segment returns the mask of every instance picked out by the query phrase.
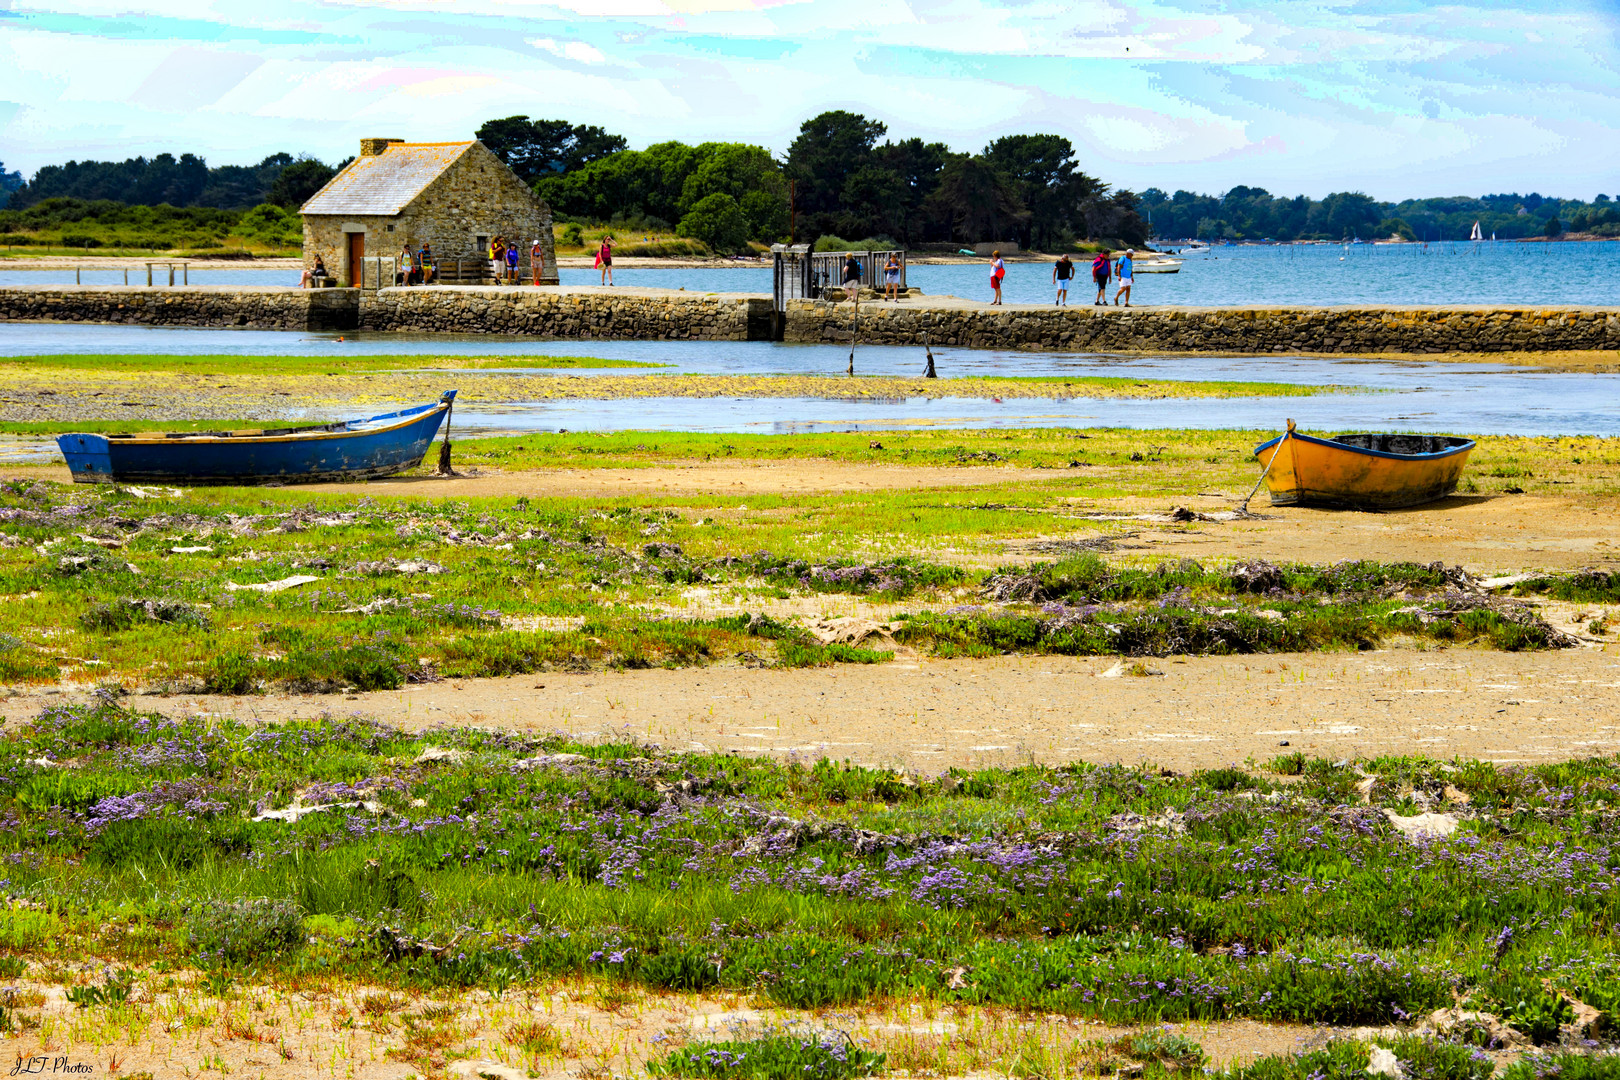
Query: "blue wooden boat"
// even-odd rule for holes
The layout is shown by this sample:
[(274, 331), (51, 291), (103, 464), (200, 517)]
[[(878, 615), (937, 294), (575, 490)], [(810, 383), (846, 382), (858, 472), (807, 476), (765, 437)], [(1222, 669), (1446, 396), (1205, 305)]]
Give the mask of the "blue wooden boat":
[(449, 389), (437, 402), (363, 419), (329, 424), (252, 431), (146, 434), (63, 434), (57, 441), (76, 483), (161, 482), (184, 485), (280, 483), (366, 479), (392, 475), (418, 466), (450, 410), (457, 391)]

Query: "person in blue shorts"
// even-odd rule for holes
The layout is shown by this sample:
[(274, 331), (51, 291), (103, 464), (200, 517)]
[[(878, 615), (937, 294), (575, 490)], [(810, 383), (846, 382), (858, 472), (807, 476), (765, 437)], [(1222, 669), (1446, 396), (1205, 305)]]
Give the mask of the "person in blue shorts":
[(514, 286), (518, 284), (518, 273), (520, 258), (519, 244), (515, 241), (507, 247), (505, 254), (506, 274), (507, 283)]
[(1074, 265), (1069, 256), (1064, 253), (1054, 266), (1053, 281), (1057, 290), (1055, 305), (1066, 306), (1069, 283), (1074, 274)]

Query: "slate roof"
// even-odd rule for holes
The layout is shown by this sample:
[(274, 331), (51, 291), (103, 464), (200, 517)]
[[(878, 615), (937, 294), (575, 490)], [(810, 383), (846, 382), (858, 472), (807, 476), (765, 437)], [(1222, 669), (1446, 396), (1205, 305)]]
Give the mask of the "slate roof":
[(382, 154), (358, 157), (304, 204), (300, 213), (307, 215), (395, 215), (402, 210), (475, 143), (469, 142), (391, 144)]

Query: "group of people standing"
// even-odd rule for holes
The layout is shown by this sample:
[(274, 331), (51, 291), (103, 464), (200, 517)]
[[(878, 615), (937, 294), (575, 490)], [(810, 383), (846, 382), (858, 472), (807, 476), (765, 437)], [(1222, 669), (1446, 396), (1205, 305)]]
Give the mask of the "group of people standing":
[[(1122, 296), (1126, 307), (1131, 306), (1131, 293), (1134, 282), (1134, 249), (1129, 249), (1115, 262), (1109, 249), (1102, 249), (1092, 261), (1092, 277), (1097, 290), (1094, 306), (1106, 306), (1106, 290), (1111, 279), (1117, 279), (1118, 285), (1113, 298), (1114, 305), (1119, 306)], [(1070, 281), (1074, 278), (1076, 267), (1068, 254), (1063, 254), (1054, 265), (1052, 280), (1057, 289), (1055, 302), (1056, 306), (1067, 306)], [(1002, 305), (1002, 282), (1007, 272), (999, 250), (992, 252), (990, 282), (993, 294), (991, 306)]]
[[(500, 236), (495, 236), (491, 240), (487, 251), (491, 272), (497, 283), (515, 285), (520, 283), (521, 248), (519, 240), (509, 242)], [(530, 248), (530, 258), (533, 285), (540, 286), (544, 262), (543, 247), (539, 238), (534, 238)]]
[[(890, 252), (883, 268), (884, 299), (890, 302), (899, 302), (902, 272), (902, 267), (895, 253)], [(863, 275), (862, 267), (853, 252), (846, 256), (841, 281), (847, 293), (851, 291), (858, 293)]]
[(396, 284), (406, 286), (432, 283), (436, 276), (436, 266), (430, 244), (424, 241), (420, 248), (414, 252), (407, 240), (399, 257), (399, 265), (396, 275)]

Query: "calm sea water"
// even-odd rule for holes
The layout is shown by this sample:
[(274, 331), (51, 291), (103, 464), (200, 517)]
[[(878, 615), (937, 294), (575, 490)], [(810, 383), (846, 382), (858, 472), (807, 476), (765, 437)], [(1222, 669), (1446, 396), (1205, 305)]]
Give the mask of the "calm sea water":
[[(1609, 306), (1620, 303), (1620, 242), (1539, 244), (1450, 242), (1427, 245), (1383, 245), (1233, 246), (1186, 254), (1177, 274), (1138, 274), (1132, 300), (1143, 305), (1354, 304), (1573, 304)], [(708, 269), (622, 269), (615, 271), (615, 283), (703, 292), (770, 292), (770, 270), (762, 266)], [(989, 300), (988, 266), (976, 264), (909, 267), (908, 282), (927, 293)], [(1051, 303), (1054, 298), (1051, 263), (1009, 263), (1003, 289), (1006, 300), (1017, 303)], [(193, 284), (295, 285), (298, 274), (290, 270), (232, 269), (192, 271)], [(0, 285), (73, 283), (73, 271), (25, 271), (0, 268)], [(1070, 301), (1089, 305), (1094, 295), (1085, 258)], [(564, 285), (598, 284), (598, 271), (566, 269), (560, 274)], [(122, 271), (83, 271), (85, 284), (122, 284)], [(131, 271), (131, 283), (144, 282), (144, 272)]]

